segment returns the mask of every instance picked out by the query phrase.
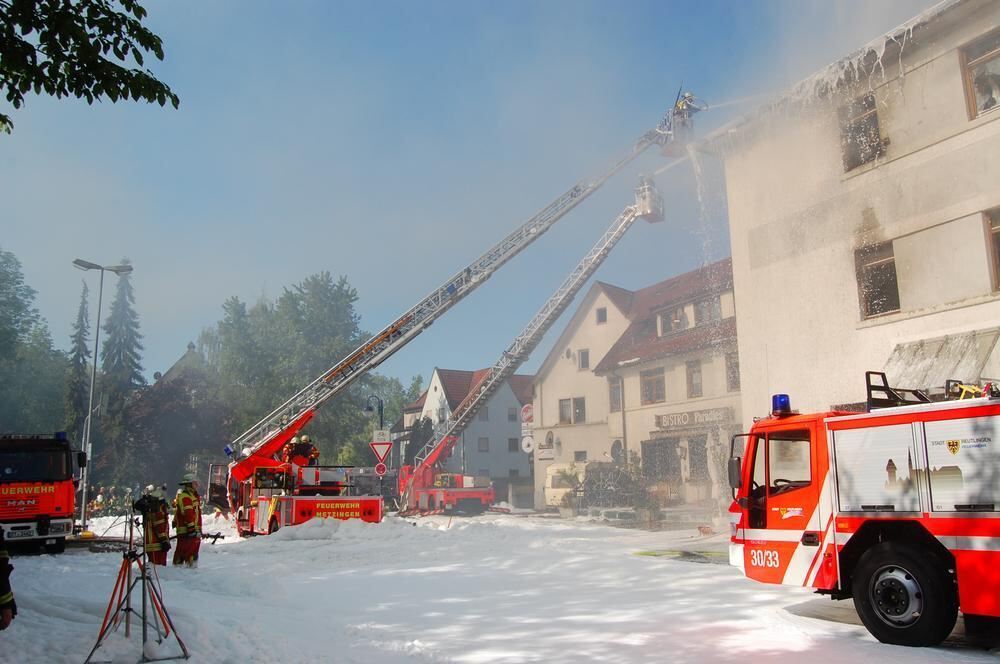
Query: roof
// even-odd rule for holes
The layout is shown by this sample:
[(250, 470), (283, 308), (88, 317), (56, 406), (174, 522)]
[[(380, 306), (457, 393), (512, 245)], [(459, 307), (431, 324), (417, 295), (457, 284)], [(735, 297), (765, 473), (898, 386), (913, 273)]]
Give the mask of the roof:
[[(442, 369), (437, 368), (437, 372), (449, 406), (452, 411), (467, 397), (471, 390), (489, 374), (490, 368), (486, 368), (473, 371)], [(523, 404), (531, 402), (531, 384), (534, 379), (533, 375), (516, 374), (506, 379), (519, 402)]]
[(634, 292), (608, 283), (598, 281), (594, 284), (602, 290), (617, 308), (626, 315), (630, 309), (633, 301)]
[(205, 374), (206, 369), (206, 364), (202, 355), (196, 349), (194, 342), (189, 342), (185, 353), (165, 372), (156, 380), (159, 382), (168, 383), (184, 375), (194, 372)]
[(630, 325), (593, 370), (597, 374), (606, 373), (616, 368), (619, 362), (635, 359), (650, 361), (670, 355), (690, 352), (736, 338), (736, 324), (735, 317), (726, 318), (712, 324), (699, 326), (663, 336), (657, 334), (656, 314), (666, 308), (686, 304), (707, 294), (724, 292), (732, 288), (732, 265), (730, 257), (658, 283), (635, 292), (629, 313)]
[(423, 408), (426, 401), (427, 394), (427, 390), (424, 390), (423, 392), (417, 400), (409, 404), (403, 406), (402, 410), (405, 412), (421, 411)]

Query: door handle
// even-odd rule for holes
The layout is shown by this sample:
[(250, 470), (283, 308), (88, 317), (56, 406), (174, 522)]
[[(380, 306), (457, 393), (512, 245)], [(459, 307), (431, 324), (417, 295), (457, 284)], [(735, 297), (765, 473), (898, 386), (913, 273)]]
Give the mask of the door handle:
[(820, 537), (818, 532), (812, 532), (808, 531), (803, 533), (801, 540), (801, 543), (806, 546), (818, 546), (820, 542)]

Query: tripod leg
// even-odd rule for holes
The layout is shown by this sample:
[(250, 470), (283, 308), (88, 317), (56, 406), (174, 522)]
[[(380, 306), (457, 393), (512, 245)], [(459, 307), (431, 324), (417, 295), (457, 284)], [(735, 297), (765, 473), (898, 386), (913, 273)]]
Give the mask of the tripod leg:
[[(120, 624), (120, 615), (125, 602), (123, 594), (126, 590), (127, 584), (127, 567), (132, 566), (128, 558), (124, 559), (116, 580), (97, 640), (84, 663), (89, 662), (108, 634)], [(114, 613), (112, 618), (113, 606)]]
[(165, 630), (168, 635), (172, 629), (174, 637), (180, 646), (186, 660), (190, 656), (185, 644), (178, 634), (164, 606), (158, 590), (154, 585), (150, 584), (148, 587), (150, 594), (150, 598), (158, 615), (159, 615), (167, 629)]

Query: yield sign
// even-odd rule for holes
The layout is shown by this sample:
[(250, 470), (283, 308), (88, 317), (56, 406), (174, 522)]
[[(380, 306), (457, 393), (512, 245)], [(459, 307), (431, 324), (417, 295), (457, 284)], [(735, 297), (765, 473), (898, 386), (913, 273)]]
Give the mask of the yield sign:
[(392, 442), (371, 442), (370, 446), (380, 463), (384, 462), (392, 447)]

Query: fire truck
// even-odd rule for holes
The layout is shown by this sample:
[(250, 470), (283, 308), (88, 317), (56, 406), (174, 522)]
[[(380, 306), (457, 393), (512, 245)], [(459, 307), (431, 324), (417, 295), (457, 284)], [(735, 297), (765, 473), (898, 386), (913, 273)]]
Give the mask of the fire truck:
[(441, 471), (441, 465), (453, 451), (463, 431), (492, 396), (529, 356), (551, 326), (571, 303), (575, 296), (599, 267), (636, 219), (642, 218), (651, 223), (663, 221), (663, 202), (651, 178), (641, 177), (634, 194), (634, 201), (623, 209), (597, 243), (580, 262), (540, 310), (494, 363), (440, 427), (433, 440), (416, 455), (417, 466), (400, 468), (401, 513), (426, 513), (435, 511), (481, 513), (495, 501), (494, 487), (478, 485), (475, 478)]
[(774, 395), (771, 416), (755, 421), (749, 433), (733, 437), (728, 479), (734, 490), (730, 563), (759, 582), (808, 587), (837, 599), (852, 598), (861, 620), (872, 635), (884, 643), (912, 646), (937, 645), (951, 633), (961, 609), (967, 625), (993, 624), (1000, 611), (1000, 392), (988, 385), (977, 398), (933, 401), (922, 391), (890, 387), (884, 373), (867, 372), (867, 413), (831, 411), (801, 415), (792, 410), (788, 395)]
[(65, 432), (45, 435), (31, 434), (0, 434), (0, 524), (9, 543), (28, 542), (42, 546), (47, 552), (58, 553), (64, 551), (66, 537), (72, 533), (75, 508), (76, 479), (74, 473), (74, 461), (77, 468), (86, 466), (85, 452), (73, 452)]
[[(558, 221), (603, 185), (607, 180), (650, 147), (663, 144), (665, 137), (653, 128), (641, 136), (627, 153), (598, 178), (580, 181), (462, 270), (456, 273), (405, 313), (230, 443), (224, 450), (231, 459), (224, 484), (231, 512), (236, 515), (239, 531), (244, 534), (267, 532), (261, 525), (266, 515), (267, 529), (271, 529), (272, 517), (286, 509), (295, 515), (294, 507), (281, 508), (274, 500), (313, 490), (293, 483), (296, 488), (268, 488), (267, 472), (262, 473), (262, 483), (257, 483), (258, 469), (272, 469), (283, 465), (282, 451), (314, 417), (322, 405), (345, 390), (354, 381), (389, 358), (459, 302), (488, 280), (497, 270), (539, 238)], [(357, 502), (357, 496), (329, 496), (328, 503)], [(285, 474), (291, 478), (297, 477), (298, 463)], [(427, 477), (415, 469), (413, 476)]]

